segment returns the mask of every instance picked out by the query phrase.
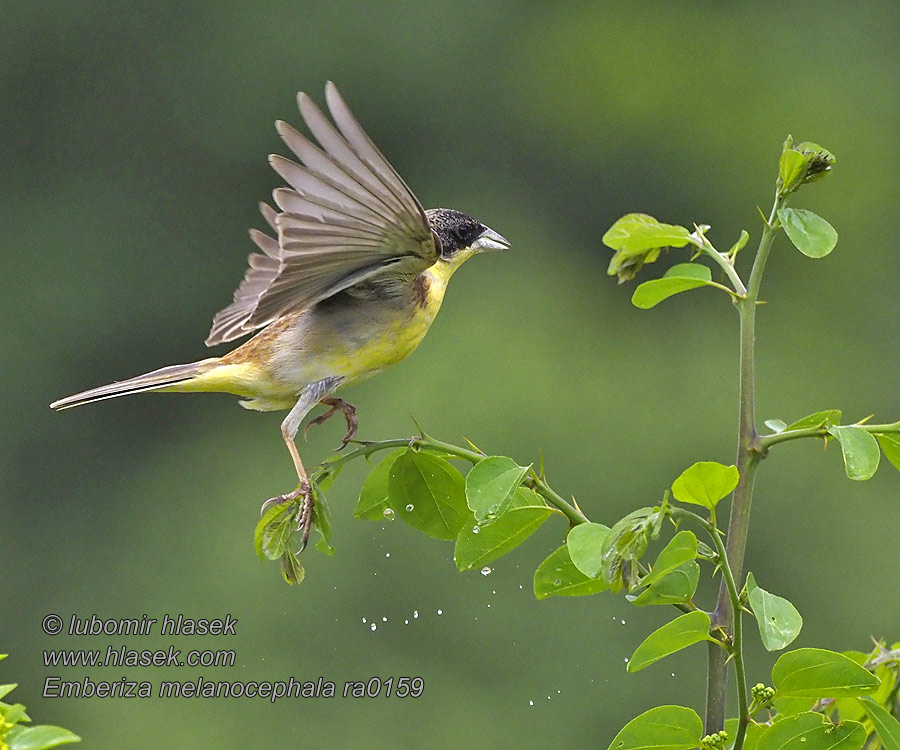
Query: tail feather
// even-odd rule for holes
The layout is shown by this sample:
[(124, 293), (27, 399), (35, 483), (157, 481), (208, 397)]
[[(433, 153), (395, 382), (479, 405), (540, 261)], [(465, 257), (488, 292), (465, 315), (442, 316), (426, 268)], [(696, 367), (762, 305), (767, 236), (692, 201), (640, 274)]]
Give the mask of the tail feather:
[(56, 410), (61, 410), (120, 396), (168, 388), (191, 380), (215, 367), (220, 362), (216, 357), (192, 363), (168, 366), (132, 378), (91, 389), (53, 402), (50, 407)]

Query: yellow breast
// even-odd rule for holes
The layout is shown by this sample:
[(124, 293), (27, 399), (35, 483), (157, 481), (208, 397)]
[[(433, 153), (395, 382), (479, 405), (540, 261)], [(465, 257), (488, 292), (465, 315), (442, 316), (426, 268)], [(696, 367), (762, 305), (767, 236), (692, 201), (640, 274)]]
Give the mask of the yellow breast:
[(251, 408), (264, 410), (289, 408), (302, 388), (321, 378), (339, 376), (347, 384), (363, 380), (402, 360), (416, 348), (425, 336), (440, 308), (449, 279), (458, 267), (474, 253), (463, 251), (449, 261), (440, 260), (413, 280), (408, 295), (389, 299), (362, 299), (329, 305), (323, 305), (286, 316), (272, 324), (243, 345), (220, 360), (223, 367), (208, 376), (209, 383), (194, 382), (194, 387), (205, 385), (211, 390), (225, 390), (253, 399), (242, 404)]

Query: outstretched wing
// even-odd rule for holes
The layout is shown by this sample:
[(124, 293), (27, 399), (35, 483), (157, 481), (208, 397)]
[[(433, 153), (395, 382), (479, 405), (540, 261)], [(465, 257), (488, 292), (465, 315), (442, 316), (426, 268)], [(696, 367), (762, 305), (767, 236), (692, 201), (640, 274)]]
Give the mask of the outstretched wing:
[(334, 125), (304, 92), (298, 95), (299, 109), (318, 146), (285, 122), (276, 122), (278, 132), (301, 164), (273, 154), (269, 163), (291, 187), (275, 189), (273, 196), (279, 212), (262, 203), (260, 210), (278, 238), (251, 229), (251, 237), (262, 252), (249, 255), (249, 267), (230, 305), (215, 315), (206, 346), (230, 341), (271, 323), (285, 313), (310, 306), (379, 273), (415, 274), (433, 264), (439, 252), (420, 203), (361, 127), (331, 81), (326, 86), (326, 99)]

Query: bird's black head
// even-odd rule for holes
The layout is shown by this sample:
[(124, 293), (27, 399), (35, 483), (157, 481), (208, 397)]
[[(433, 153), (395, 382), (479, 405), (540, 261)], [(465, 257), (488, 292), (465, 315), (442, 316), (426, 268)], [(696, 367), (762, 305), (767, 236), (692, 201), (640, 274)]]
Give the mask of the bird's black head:
[(442, 259), (448, 260), (464, 250), (471, 250), (477, 252), (489, 250), (500, 250), (509, 248), (509, 243), (504, 237), (465, 213), (453, 209), (439, 208), (426, 210), (426, 215), (429, 225), (440, 244), (438, 249)]

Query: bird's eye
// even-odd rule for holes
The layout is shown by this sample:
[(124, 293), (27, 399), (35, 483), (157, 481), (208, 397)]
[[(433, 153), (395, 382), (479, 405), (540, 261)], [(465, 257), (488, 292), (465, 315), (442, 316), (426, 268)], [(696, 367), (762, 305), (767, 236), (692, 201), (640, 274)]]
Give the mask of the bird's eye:
[(463, 242), (467, 242), (472, 236), (474, 228), (472, 225), (462, 225), (456, 229), (456, 233), (459, 240)]

